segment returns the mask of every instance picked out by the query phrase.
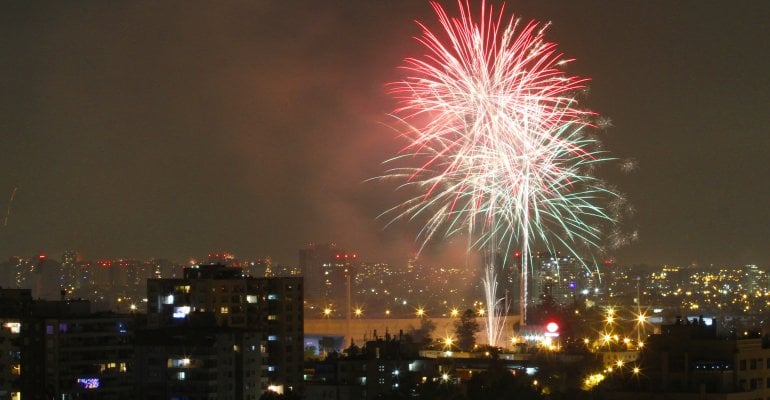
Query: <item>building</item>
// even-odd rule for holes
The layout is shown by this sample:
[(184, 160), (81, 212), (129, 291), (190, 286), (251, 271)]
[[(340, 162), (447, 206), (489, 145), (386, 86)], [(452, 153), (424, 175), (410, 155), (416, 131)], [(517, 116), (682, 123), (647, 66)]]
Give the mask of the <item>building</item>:
[(23, 340), (21, 336), (23, 321), (26, 325), (30, 315), (33, 302), (30, 289), (0, 289), (0, 397), (4, 399), (19, 399), (24, 382), (21, 375), (22, 367), (22, 348)]
[(588, 271), (581, 261), (572, 256), (546, 253), (540, 253), (531, 258), (535, 268), (530, 283), (530, 294), (535, 298), (545, 295), (551, 296), (556, 303), (562, 306), (573, 304), (577, 296), (591, 287), (592, 273)]
[[(38, 388), (45, 388), (46, 395), (59, 399), (99, 398), (100, 399), (135, 399), (130, 367), (133, 361), (134, 347), (135, 318), (131, 315), (108, 313), (87, 313), (75, 315), (62, 315), (57, 312), (39, 320), (39, 324), (34, 324), (29, 333), (34, 343), (43, 345), (44, 385), (38, 381)], [(28, 397), (24, 392), (22, 398), (50, 398), (37, 396)], [(36, 350), (32, 354), (39, 354)]]
[(350, 278), (353, 273), (353, 268), (357, 268), (358, 254), (350, 253), (333, 244), (310, 244), (299, 251), (299, 264), (306, 285), (305, 296), (309, 303), (322, 307), (332, 305), (338, 308), (346, 303), (346, 295)]
[(1, 289), (0, 294), (0, 367), (0, 397), (7, 399), (70, 399), (85, 398), (114, 399), (133, 399), (134, 395), (130, 367), (133, 357), (133, 335), (136, 316), (110, 313), (91, 313), (89, 302), (84, 300), (63, 300), (59, 301), (33, 300), (29, 289)]
[(640, 355), (639, 363), (634, 366), (639, 373), (620, 373), (612, 377), (613, 386), (606, 392), (607, 399), (638, 399), (661, 398), (670, 399), (749, 400), (770, 398), (770, 349), (759, 336), (723, 337), (718, 335), (715, 324), (708, 325), (703, 317), (684, 321), (680, 318), (675, 324), (661, 326), (661, 333), (650, 337)]
[(174, 399), (233, 399), (258, 400), (267, 386), (266, 367), (263, 362), (267, 349), (259, 333), (243, 329), (209, 326), (192, 328), (186, 327), (174, 327), (140, 331), (137, 337), (134, 367), (136, 398), (149, 400)]
[(147, 285), (147, 323), (148, 329), (159, 329), (206, 324), (206, 319), (215, 327), (240, 329), (249, 333), (259, 333), (261, 340), (267, 342), (267, 355), (261, 359), (267, 370), (267, 385), (288, 390), (301, 390), (303, 366), (303, 282), (301, 277), (256, 278), (245, 276), (240, 268), (228, 267), (218, 264), (192, 266), (185, 269), (182, 279), (149, 279)]
[(442, 369), (438, 360), (422, 358), (418, 353), (418, 346), (414, 343), (386, 335), (386, 337), (367, 342), (363, 348), (352, 346), (347, 351), (347, 355), (340, 358), (330, 358), (316, 363), (308, 374), (309, 378), (306, 394), (308, 399), (376, 399), (389, 396), (398, 397), (413, 397), (419, 385), (439, 379)]

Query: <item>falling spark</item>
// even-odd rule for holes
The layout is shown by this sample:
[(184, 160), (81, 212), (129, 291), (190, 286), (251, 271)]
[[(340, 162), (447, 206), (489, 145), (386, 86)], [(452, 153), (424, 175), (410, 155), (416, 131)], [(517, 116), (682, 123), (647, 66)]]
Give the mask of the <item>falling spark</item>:
[(632, 158), (627, 158), (620, 163), (620, 167), (622, 172), (628, 173), (636, 171), (638, 168), (638, 163), (636, 159)]
[(9, 218), (10, 216), (12, 202), (13, 202), (16, 192), (18, 188), (17, 186), (14, 186), (11, 192), (9, 201), (7, 207), (7, 209), (4, 221), (4, 227), (7, 227)]
[[(467, 234), (470, 246), (492, 252), (501, 247), (506, 258), (512, 248), (521, 249), (521, 319), (526, 323), (527, 281), (532, 245), (538, 243), (552, 250), (559, 246), (578, 256), (578, 245), (598, 246), (601, 232), (594, 220), (613, 223), (600, 204), (616, 195), (592, 175), (595, 166), (609, 160), (597, 140), (586, 132), (595, 125), (595, 113), (579, 107), (577, 98), (588, 79), (567, 74), (559, 68), (570, 60), (556, 50), (556, 44), (544, 40), (545, 26), (533, 21), (523, 24), (515, 18), (503, 19), (504, 7), (497, 13), (483, 1), (478, 21), (472, 15), (469, 2), (459, 0), (459, 17), (450, 17), (438, 3), (431, 3), (443, 30), (437, 34), (421, 23), (422, 35), (416, 39), (428, 53), (421, 58), (406, 58), (402, 67), (408, 76), (389, 85), (390, 92), (399, 103), (392, 115), (406, 127), (401, 132), (407, 144), (398, 155), (386, 162), (392, 165), (385, 178), (398, 178), (404, 182), (399, 188), (413, 188), (418, 194), (384, 213), (394, 219), (427, 219), (418, 235), (423, 247), (436, 235)], [(500, 308), (491, 276), (487, 275), (486, 283), (490, 321), (506, 310)], [(487, 331), (491, 345), (495, 345), (496, 327)]]

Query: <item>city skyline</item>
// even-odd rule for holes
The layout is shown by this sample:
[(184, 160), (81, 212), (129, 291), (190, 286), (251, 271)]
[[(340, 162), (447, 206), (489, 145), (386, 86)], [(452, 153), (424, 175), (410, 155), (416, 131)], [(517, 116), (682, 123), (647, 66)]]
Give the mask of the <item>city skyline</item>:
[[(296, 264), (298, 250), (308, 242), (335, 242), (371, 261), (402, 262), (421, 245), (414, 239), (419, 223), (400, 222), (389, 227), (378, 216), (400, 197), (392, 185), (365, 181), (384, 172), (381, 161), (404, 145), (388, 125), (393, 103), (383, 86), (401, 76), (397, 65), (420, 48), (411, 38), (420, 32), (413, 20), (433, 21), (428, 2), (366, 2), (325, 6), (311, 2), (244, 4), (200, 4), (181, 9), (170, 4), (11, 3), (0, 20), (0, 76), (3, 83), (0, 143), (6, 154), (0, 161), (0, 210), (10, 212), (0, 229), (0, 257), (78, 250), (88, 258), (154, 256), (180, 260), (218, 250), (229, 251), (244, 259), (270, 255), (277, 263)], [(623, 264), (770, 264), (767, 197), (770, 142), (763, 123), (770, 106), (770, 49), (765, 40), (770, 5), (757, 2), (726, 6), (716, 2), (638, 2), (618, 4), (598, 1), (575, 3), (513, 1), (506, 4), (507, 14), (552, 22), (548, 35), (568, 57), (575, 58), (569, 71), (592, 77), (585, 105), (612, 120), (614, 127), (600, 137), (615, 158), (636, 160), (636, 171), (609, 177), (635, 208), (639, 240), (612, 254)], [(426, 259), (463, 260), (465, 241), (431, 244), (424, 253)]]

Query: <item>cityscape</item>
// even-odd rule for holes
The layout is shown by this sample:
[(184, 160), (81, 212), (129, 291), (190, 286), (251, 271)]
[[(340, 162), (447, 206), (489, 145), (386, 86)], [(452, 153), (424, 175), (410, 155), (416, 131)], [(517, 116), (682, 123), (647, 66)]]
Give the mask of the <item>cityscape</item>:
[(770, 43), (767, 39), (769, 3), (553, 1), (490, 0), (316, 2), (121, 3), (115, 2), (7, 2), (0, 24), (0, 211), (0, 399), (314, 400), (411, 399), (770, 400), (770, 226), (769, 187)]
[[(0, 287), (5, 355), (0, 390), (13, 398), (49, 398), (53, 392), (65, 398), (165, 398), (213, 395), (254, 400), (269, 394), (310, 398), (385, 398), (396, 397), (439, 398), (482, 393), (474, 377), (489, 374), (493, 359), (509, 372), (511, 381), (489, 382), (490, 388), (516, 384), (517, 395), (539, 398), (638, 398), (649, 394), (660, 374), (670, 373), (666, 396), (685, 395), (698, 386), (722, 395), (758, 392), (765, 358), (770, 359), (767, 319), (770, 303), (770, 280), (765, 269), (755, 266), (623, 266), (608, 262), (594, 275), (571, 257), (538, 253), (529, 292), (539, 294), (530, 304), (531, 322), (523, 327), (511, 312), (505, 343), (490, 347), (485, 338), (483, 287), (465, 265), (426, 265), (412, 259), (404, 265), (379, 264), (331, 243), (310, 244), (298, 250), (298, 262), (292, 266), (274, 265), (269, 258), (242, 260), (230, 253), (209, 253), (199, 261), (142, 260), (122, 259), (89, 261), (73, 250), (56, 257), (40, 254), (29, 258), (14, 257), (0, 265), (3, 274)], [(667, 373), (646, 358), (662, 357), (662, 348), (682, 339), (701, 347), (689, 349), (692, 365), (671, 364)], [(709, 341), (740, 348), (712, 357)], [(519, 290), (511, 277), (499, 282), (513, 292)], [(696, 369), (689, 383), (681, 379), (689, 367)], [(629, 376), (636, 376), (634, 392), (626, 392)], [(471, 327), (470, 335), (462, 334), (463, 323)], [(724, 381), (726, 373), (734, 374), (734, 381)]]

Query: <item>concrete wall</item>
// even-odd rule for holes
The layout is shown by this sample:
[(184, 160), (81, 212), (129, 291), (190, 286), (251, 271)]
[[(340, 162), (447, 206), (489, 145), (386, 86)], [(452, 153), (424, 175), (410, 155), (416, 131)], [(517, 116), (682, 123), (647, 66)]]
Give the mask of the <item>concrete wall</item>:
[[(373, 340), (375, 329), (378, 337), (384, 337), (386, 332), (393, 336), (398, 336), (400, 329), (406, 334), (413, 329), (418, 329), (421, 323), (419, 318), (407, 318), (403, 319), (393, 318), (374, 319), (364, 318), (352, 318), (349, 322), (345, 319), (306, 319), (304, 321), (304, 331), (306, 335), (345, 336), (344, 347), (349, 345), (351, 336), (359, 347), (367, 340)], [(454, 335), (454, 324), (459, 318), (427, 318), (435, 324), (436, 328), (432, 335), (433, 338), (441, 338)], [(513, 335), (513, 325), (519, 320), (518, 316), (508, 316), (505, 320), (502, 339), (507, 340)], [(476, 318), (481, 329), (476, 338), (478, 344), (487, 344), (486, 323), (486, 318)]]

